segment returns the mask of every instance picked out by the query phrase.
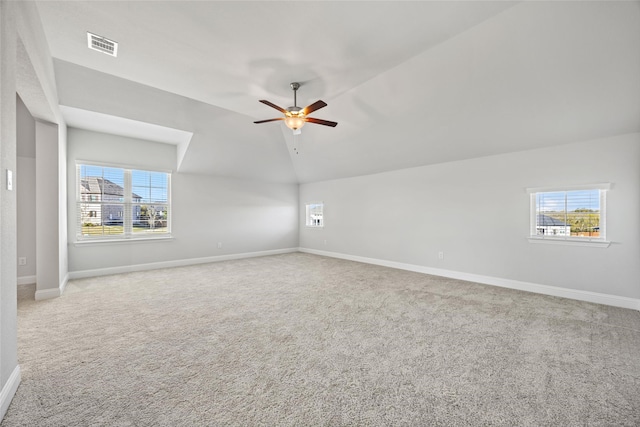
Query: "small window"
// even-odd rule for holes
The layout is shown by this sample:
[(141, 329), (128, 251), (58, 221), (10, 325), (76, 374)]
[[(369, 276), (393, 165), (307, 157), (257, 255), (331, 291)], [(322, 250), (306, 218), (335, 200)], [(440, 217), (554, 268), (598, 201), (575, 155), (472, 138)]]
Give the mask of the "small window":
[(323, 203), (319, 202), (313, 202), (315, 203), (310, 203), (306, 205), (306, 227), (324, 227), (323, 214)]
[(605, 222), (606, 202), (606, 193), (609, 188), (609, 184), (599, 184), (594, 186), (575, 187), (564, 189), (551, 189), (547, 191), (543, 189), (530, 189), (531, 203), (530, 239), (575, 242), (606, 242), (606, 226)]

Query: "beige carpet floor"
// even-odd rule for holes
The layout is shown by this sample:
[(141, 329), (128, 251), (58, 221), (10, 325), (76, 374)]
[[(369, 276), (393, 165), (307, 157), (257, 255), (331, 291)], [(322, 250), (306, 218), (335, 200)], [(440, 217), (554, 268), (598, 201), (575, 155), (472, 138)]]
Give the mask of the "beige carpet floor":
[(1, 426), (564, 426), (640, 426), (640, 312), (498, 288), (347, 261), (298, 253), (71, 281), (63, 297), (35, 303), (32, 288), (21, 286), (19, 298), (19, 358), (23, 380)]

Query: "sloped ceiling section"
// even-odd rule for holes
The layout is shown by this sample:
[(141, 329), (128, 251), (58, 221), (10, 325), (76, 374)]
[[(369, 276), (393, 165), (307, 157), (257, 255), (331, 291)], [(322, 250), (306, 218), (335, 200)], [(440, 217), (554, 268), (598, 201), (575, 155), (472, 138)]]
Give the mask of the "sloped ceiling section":
[(177, 170), (181, 170), (181, 165), (187, 150), (193, 134), (189, 132), (119, 117), (61, 105), (60, 108), (67, 126), (81, 128), (97, 132), (108, 133), (138, 139), (142, 139), (167, 144), (176, 145), (176, 166)]
[[(252, 125), (250, 117), (185, 97), (59, 60), (54, 61), (60, 104), (68, 108), (80, 109), (187, 132), (193, 134), (178, 170), (187, 173), (208, 174), (240, 178), (265, 180), (271, 182), (293, 183), (297, 181), (287, 149), (281, 140), (281, 131), (278, 127), (262, 129)], [(74, 122), (76, 127), (93, 129), (93, 125)], [(121, 134), (117, 128), (112, 133)]]
[[(239, 2), (46, 2), (37, 3), (55, 64), (61, 104), (72, 107), (191, 132), (193, 136), (180, 168), (184, 171), (283, 182), (311, 182), (535, 148), (612, 135), (640, 131), (640, 7), (638, 2)], [(293, 103), (289, 82), (302, 82), (297, 104), (302, 106), (323, 98), (329, 105), (312, 116), (340, 122), (336, 129), (309, 124), (295, 137), (281, 122), (253, 125), (252, 120), (278, 117), (278, 112), (256, 101), (265, 98), (285, 108)], [(120, 42), (118, 59), (86, 48), (86, 30)]]
[[(379, 75), (335, 99), (330, 105), (332, 119), (342, 119), (338, 133), (323, 129), (321, 134), (306, 134), (298, 141), (300, 157), (294, 164), (301, 182), (312, 182), (332, 176), (357, 175), (525, 150), (640, 131), (640, 9), (637, 3), (530, 2), (519, 5), (464, 33), (411, 58), (393, 69)], [(287, 134), (290, 147), (297, 143)]]

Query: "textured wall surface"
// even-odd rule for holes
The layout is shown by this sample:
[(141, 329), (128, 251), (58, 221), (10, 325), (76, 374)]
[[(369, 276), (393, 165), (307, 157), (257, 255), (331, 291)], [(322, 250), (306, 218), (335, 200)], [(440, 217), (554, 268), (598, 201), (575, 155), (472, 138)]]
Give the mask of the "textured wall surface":
[[(304, 226), (304, 209), (301, 209), (300, 247), (527, 282), (640, 299), (638, 280), (640, 276), (640, 230), (637, 217), (640, 206), (640, 133), (505, 155), (500, 155), (366, 176), (300, 185), (300, 202), (324, 201), (325, 225), (321, 230)], [(583, 247), (529, 243), (529, 196), (524, 189), (537, 187), (589, 184), (602, 182), (613, 184), (607, 195), (607, 239), (613, 242), (609, 248)], [(444, 259), (438, 259), (438, 252), (444, 252)]]
[[(76, 245), (76, 209), (74, 196), (68, 199), (68, 214), (69, 266), (70, 272), (109, 268), (255, 252), (294, 248), (298, 247), (298, 184), (280, 184), (196, 174), (173, 173), (171, 178), (172, 220), (172, 241), (165, 241)], [(176, 161), (175, 145), (146, 141), (70, 128), (68, 135), (68, 194), (75, 195), (76, 176), (75, 168), (76, 162), (96, 162), (133, 167), (145, 170), (174, 170)], [(218, 248), (219, 241), (223, 247)]]
[[(0, 192), (0, 385), (4, 391), (10, 377), (17, 365), (17, 332), (16, 315), (17, 307), (16, 284), (17, 280), (16, 237), (16, 191), (7, 190), (7, 170), (16, 171), (16, 94), (15, 78), (16, 66), (16, 48), (15, 3), (3, 1), (0, 4)], [(8, 402), (2, 401), (3, 411)]]
[(36, 274), (36, 225), (35, 166), (35, 121), (20, 98), (18, 96), (17, 101), (17, 163), (16, 178), (17, 206), (17, 251), (18, 257), (24, 257), (28, 260), (26, 265), (18, 265), (18, 278), (33, 278)]

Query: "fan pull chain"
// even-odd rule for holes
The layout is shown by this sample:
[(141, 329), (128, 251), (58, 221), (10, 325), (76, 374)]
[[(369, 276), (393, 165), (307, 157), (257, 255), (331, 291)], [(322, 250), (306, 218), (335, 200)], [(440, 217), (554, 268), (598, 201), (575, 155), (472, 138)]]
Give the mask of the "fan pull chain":
[(300, 154), (299, 153), (299, 151), (297, 147), (298, 143), (298, 136), (299, 135), (295, 134), (293, 136), (293, 150), (296, 155)]

